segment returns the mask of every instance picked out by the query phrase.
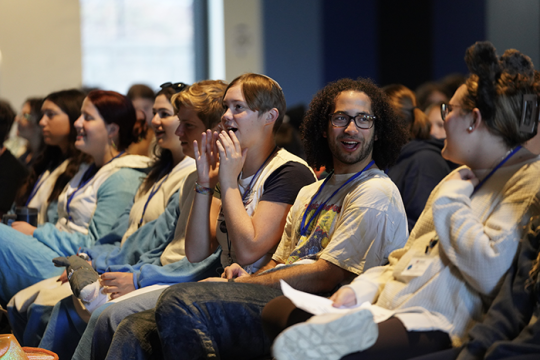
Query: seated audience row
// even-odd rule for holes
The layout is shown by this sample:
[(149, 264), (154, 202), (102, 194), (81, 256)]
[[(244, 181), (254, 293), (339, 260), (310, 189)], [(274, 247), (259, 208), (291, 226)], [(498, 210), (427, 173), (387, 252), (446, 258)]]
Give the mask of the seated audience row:
[[(529, 58), (514, 50), (509, 50), (499, 59), (491, 43), (477, 43), (468, 49), (465, 58), (471, 74), (466, 83), (459, 88), (448, 104), (442, 107), (447, 136), (442, 156), (466, 167), (455, 170), (434, 189), (405, 247), (391, 254), (389, 265), (370, 269), (334, 294), (331, 299), (336, 307), (366, 304), (358, 310), (336, 316), (321, 315), (315, 316), (291, 305), (287, 307), (277, 302), (290, 302), (282, 299), (268, 305), (266, 321), (282, 330), (292, 324), (286, 321), (295, 313), (294, 323), (300, 323), (285, 330), (275, 341), (274, 354), (278, 360), (312, 358), (307, 354), (323, 354), (328, 348), (332, 349), (326, 358), (338, 359), (345, 355), (344, 359), (408, 358), (459, 345), (466, 340), (467, 331), (473, 324), (482, 320), (483, 304), (497, 294), (504, 276), (511, 266), (526, 225), (531, 217), (540, 211), (540, 190), (537, 179), (540, 169), (540, 157), (521, 145), (533, 136), (536, 118), (522, 119), (523, 94), (530, 94), (537, 98), (540, 91), (539, 79)], [(311, 336), (332, 332), (335, 336)], [(528, 122), (534, 127), (522, 126)], [(534, 99), (533, 107), (539, 106)]]
[[(45, 147), (29, 155), (29, 174), (14, 203), (38, 208), (38, 228), (20, 221), (0, 226), (0, 303), (7, 307), (12, 330), (22, 344), (47, 348), (64, 358), (81, 359), (221, 358), (240, 359), (266, 358), (272, 352), (276, 359), (457, 358), (496, 358), (519, 353), (538, 354), (536, 322), (528, 323), (539, 302), (535, 292), (538, 279), (538, 219), (540, 212), (540, 137), (537, 133), (540, 75), (528, 57), (513, 49), (499, 57), (490, 42), (478, 42), (467, 50), (465, 59), (472, 75), (440, 109), (445, 135), (433, 139), (433, 124), (417, 106), (414, 93), (399, 84), (380, 89), (368, 79), (344, 79), (328, 84), (314, 96), (301, 127), (307, 162), (276, 146), (275, 134), (285, 116), (285, 97), (279, 84), (265, 75), (245, 74), (228, 83), (206, 80), (192, 85), (165, 83), (154, 98), (150, 132), (137, 118), (137, 112), (128, 98), (112, 91), (92, 90), (86, 97), (74, 89), (53, 93), (43, 100), (41, 125)], [(318, 309), (284, 296), (284, 281), (298, 290), (325, 297), (342, 310)], [(157, 145), (151, 159), (134, 153), (146, 154), (152, 135)], [(317, 182), (313, 171), (324, 167), (329, 176)], [(462, 166), (451, 172), (451, 162)]]

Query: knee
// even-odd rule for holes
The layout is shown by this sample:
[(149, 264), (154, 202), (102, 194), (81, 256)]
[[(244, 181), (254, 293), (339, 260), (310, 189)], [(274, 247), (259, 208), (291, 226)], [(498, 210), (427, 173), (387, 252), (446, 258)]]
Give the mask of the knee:
[(126, 315), (116, 306), (110, 305), (103, 309), (101, 312), (97, 311), (94, 312), (89, 322), (90, 326), (94, 324), (96, 331), (110, 332), (114, 333), (119, 325)]
[(287, 326), (287, 320), (292, 310), (296, 308), (292, 302), (286, 296), (279, 296), (268, 303), (263, 309), (261, 316), (262, 323), (264, 332), (270, 339), (274, 340)]
[(173, 313), (177, 314), (182, 311), (183, 308), (192, 304), (198, 297), (191, 297), (192, 290), (191, 289), (192, 287), (190, 283), (181, 283), (170, 287), (163, 291), (156, 304), (156, 316), (161, 316), (159, 315), (167, 316)]
[(284, 296), (280, 296), (267, 303), (263, 310), (261, 316), (263, 328), (267, 336), (273, 340), (283, 331), (287, 328), (298, 323), (304, 322), (314, 315), (312, 315), (296, 307), (293, 302)]

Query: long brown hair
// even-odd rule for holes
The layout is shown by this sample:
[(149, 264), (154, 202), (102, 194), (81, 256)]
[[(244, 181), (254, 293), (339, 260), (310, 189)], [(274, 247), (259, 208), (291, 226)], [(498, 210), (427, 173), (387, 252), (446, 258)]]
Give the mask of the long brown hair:
[(78, 171), (79, 167), (82, 163), (91, 161), (90, 157), (76, 149), (74, 145), (76, 137), (76, 131), (73, 125), (80, 115), (83, 100), (85, 96), (84, 93), (76, 89), (71, 89), (50, 93), (44, 100), (48, 100), (52, 102), (56, 105), (68, 116), (70, 124), (70, 132), (68, 136), (68, 148), (65, 155), (58, 146), (46, 145), (44, 149), (36, 159), (24, 184), (19, 191), (15, 203), (20, 206), (25, 205), (39, 176), (47, 170), (53, 171), (58, 166), (65, 160), (69, 159), (66, 169), (57, 179), (54, 185), (48, 200), (49, 203), (55, 201), (68, 183)]
[[(144, 180), (141, 186), (144, 193), (149, 191), (155, 182), (159, 181), (164, 176), (171, 171), (173, 167), (173, 155), (171, 150), (159, 147), (156, 142), (153, 151), (155, 158), (148, 174)], [(177, 92), (173, 86), (167, 86), (169, 87), (164, 87), (156, 94), (156, 98), (161, 95), (164, 95), (171, 103), (171, 99)], [(185, 86), (181, 88), (177, 88), (181, 91), (184, 91), (189, 87)]]

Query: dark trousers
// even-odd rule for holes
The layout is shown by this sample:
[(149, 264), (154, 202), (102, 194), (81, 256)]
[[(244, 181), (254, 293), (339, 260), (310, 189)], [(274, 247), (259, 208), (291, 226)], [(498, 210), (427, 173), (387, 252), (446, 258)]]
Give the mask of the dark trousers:
[[(342, 360), (357, 360), (406, 359), (451, 348), (451, 341), (447, 333), (440, 331), (407, 331), (399, 319), (393, 317), (378, 324), (379, 335), (374, 345), (368, 349), (361, 352), (346, 355)], [(297, 308), (288, 298), (282, 296), (273, 300), (265, 307), (262, 315), (263, 327), (268, 336), (273, 339), (288, 327), (305, 321), (314, 315)]]

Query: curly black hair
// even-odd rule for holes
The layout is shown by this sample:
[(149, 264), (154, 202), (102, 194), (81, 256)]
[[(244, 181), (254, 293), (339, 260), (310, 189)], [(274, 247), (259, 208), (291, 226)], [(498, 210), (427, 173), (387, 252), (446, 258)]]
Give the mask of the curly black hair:
[(333, 157), (324, 134), (328, 129), (329, 115), (334, 111), (335, 101), (337, 97), (341, 92), (350, 90), (363, 92), (371, 99), (371, 107), (373, 114), (376, 118), (374, 125), (376, 139), (374, 144), (372, 157), (378, 167), (383, 170), (396, 161), (403, 145), (407, 142), (408, 132), (391, 107), (385, 94), (370, 79), (358, 78), (357, 80), (343, 79), (330, 83), (316, 94), (311, 102), (301, 127), (302, 138), (306, 154), (307, 161), (312, 168), (319, 169), (324, 165), (329, 172), (333, 167)]

